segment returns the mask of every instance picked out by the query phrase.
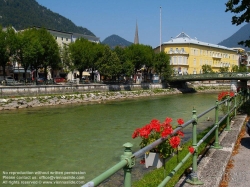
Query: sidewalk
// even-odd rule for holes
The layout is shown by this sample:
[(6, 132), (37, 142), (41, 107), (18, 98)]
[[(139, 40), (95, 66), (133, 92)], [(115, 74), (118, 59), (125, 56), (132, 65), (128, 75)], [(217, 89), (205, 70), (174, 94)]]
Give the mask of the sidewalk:
[[(198, 164), (198, 170), (197, 174), (200, 181), (205, 184), (195, 186), (208, 187), (219, 187), (220, 183), (222, 179), (228, 162), (231, 157), (234, 146), (242, 127), (246, 119), (247, 115), (237, 115), (233, 120), (231, 124), (231, 131), (223, 131), (220, 135), (219, 139), (220, 145), (224, 148), (220, 149), (214, 149), (210, 148), (206, 155), (199, 159)], [(250, 138), (248, 137), (242, 139), (241, 147), (238, 154), (233, 157), (234, 161), (234, 167), (230, 171), (232, 180), (230, 180), (228, 187), (243, 187), (249, 186), (250, 178), (247, 185), (247, 179), (250, 175), (250, 168), (249, 163), (250, 157), (249, 159), (250, 151)], [(194, 187), (195, 185), (188, 184), (186, 181), (189, 178), (185, 176), (180, 179), (180, 181), (174, 187)]]
[(235, 186), (239, 187), (243, 187), (250, 186), (250, 137), (246, 132), (245, 135), (241, 140), (238, 154), (235, 155), (230, 158), (233, 160), (233, 167), (230, 169), (228, 174), (227, 175), (228, 179), (229, 179), (228, 183), (228, 187), (235, 187)]

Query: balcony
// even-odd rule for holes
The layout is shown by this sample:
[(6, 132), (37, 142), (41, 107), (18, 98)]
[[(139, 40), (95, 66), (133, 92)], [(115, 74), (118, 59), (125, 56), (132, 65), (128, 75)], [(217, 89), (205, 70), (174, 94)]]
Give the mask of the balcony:
[(221, 59), (222, 57), (218, 55), (213, 55), (212, 58)]
[(188, 55), (188, 53), (184, 50), (170, 50), (169, 49), (168, 54), (181, 54)]

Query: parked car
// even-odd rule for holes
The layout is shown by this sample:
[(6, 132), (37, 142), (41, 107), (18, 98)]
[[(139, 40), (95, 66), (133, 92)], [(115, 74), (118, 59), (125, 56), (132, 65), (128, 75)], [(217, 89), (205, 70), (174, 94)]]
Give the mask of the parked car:
[(66, 79), (61, 77), (57, 77), (55, 78), (54, 79), (54, 83), (59, 83), (66, 82)]
[(5, 85), (8, 85), (15, 84), (15, 79), (14, 78), (10, 76), (6, 76), (4, 80), (1, 82)]
[(43, 83), (47, 80), (43, 77), (39, 77), (41, 78), (37, 78), (37, 82), (39, 83)]

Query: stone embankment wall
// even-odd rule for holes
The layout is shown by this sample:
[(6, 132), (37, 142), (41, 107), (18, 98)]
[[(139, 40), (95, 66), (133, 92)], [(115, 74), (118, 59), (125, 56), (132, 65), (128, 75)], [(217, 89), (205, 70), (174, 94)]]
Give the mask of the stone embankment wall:
[(90, 92), (97, 91), (127, 91), (138, 90), (159, 89), (164, 88), (164, 85), (160, 84), (150, 84), (147, 83), (143, 84), (137, 84), (117, 85), (95, 84), (82, 84), (76, 85), (76, 84), (54, 85), (40, 85), (18, 86), (17, 85), (11, 86), (4, 86), (0, 87), (0, 95), (1, 97), (8, 96), (35, 96), (39, 95), (56, 94), (78, 93)]
[(165, 88), (160, 84), (129, 85), (103, 85), (88, 85), (80, 86), (82, 85), (68, 86), (37, 86), (25, 87), (21, 86), (3, 87), (0, 88), (2, 96), (0, 99), (0, 110), (6, 110), (26, 108), (33, 107), (46, 106), (68, 104), (78, 103), (95, 102), (101, 103), (110, 100), (114, 100), (154, 96), (161, 95), (176, 94), (180, 94), (184, 92), (213, 92), (221, 90), (228, 90), (228, 85), (222, 85), (218, 86), (210, 85), (189, 85), (185, 88), (180, 89), (174, 88)]
[(110, 100), (115, 100), (133, 98), (153, 96), (160, 95), (175, 94), (179, 94), (183, 92), (179, 91), (181, 90), (169, 88), (171, 89), (155, 89), (149, 90), (127, 91), (105, 92), (96, 92), (98, 91), (93, 92), (73, 94), (61, 94), (47, 96), (25, 97), (20, 97), (14, 98), (16, 97), (4, 98), (0, 99), (0, 110), (6, 110), (26, 108), (33, 107), (46, 106), (66, 104), (80, 103), (93, 102), (97, 102), (99, 103), (104, 102)]

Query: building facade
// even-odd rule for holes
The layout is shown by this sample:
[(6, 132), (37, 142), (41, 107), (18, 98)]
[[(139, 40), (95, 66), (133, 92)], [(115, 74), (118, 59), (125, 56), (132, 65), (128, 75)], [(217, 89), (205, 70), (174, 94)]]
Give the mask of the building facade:
[[(87, 35), (82, 34), (78, 33), (68, 32), (64, 32), (56, 30), (51, 29), (47, 29), (47, 30), (55, 39), (61, 49), (62, 49), (64, 45), (68, 45), (71, 43), (75, 42), (78, 38), (82, 38), (86, 39), (91, 42), (98, 43), (100, 43), (100, 38), (98, 37)], [(76, 79), (77, 75), (79, 75), (79, 72), (76, 70), (72, 71), (74, 72), (69, 71), (71, 72), (60, 71), (56, 70), (53, 74), (57, 77), (62, 77), (67, 79), (68, 80)], [(99, 73), (95, 71), (95, 76), (93, 76), (99, 78)], [(52, 79), (53, 78), (51, 74), (49, 73), (47, 78), (50, 79)], [(89, 74), (91, 72), (84, 72), (85, 74)], [(39, 28), (38, 26), (37, 28)]]
[[(239, 56), (237, 53), (237, 51), (223, 46), (207, 43), (199, 41), (195, 38), (193, 39), (183, 32), (173, 38), (167, 42), (166, 42), (161, 45), (161, 50), (170, 55), (171, 59), (170, 63), (173, 67), (175, 73), (180, 74), (198, 74), (202, 73), (202, 65), (210, 65), (214, 72), (219, 72), (221, 67), (228, 67), (230, 72), (233, 65), (239, 65)], [(154, 51), (158, 52), (160, 51), (160, 47), (156, 47)]]
[(61, 48), (64, 45), (69, 45), (71, 43), (76, 41), (76, 39), (80, 38), (84, 38), (92, 42), (99, 43), (100, 43), (100, 38), (98, 37), (87, 35), (76, 33), (69, 32), (65, 32), (49, 29), (47, 29), (48, 32), (53, 36), (54, 36), (56, 41)]

